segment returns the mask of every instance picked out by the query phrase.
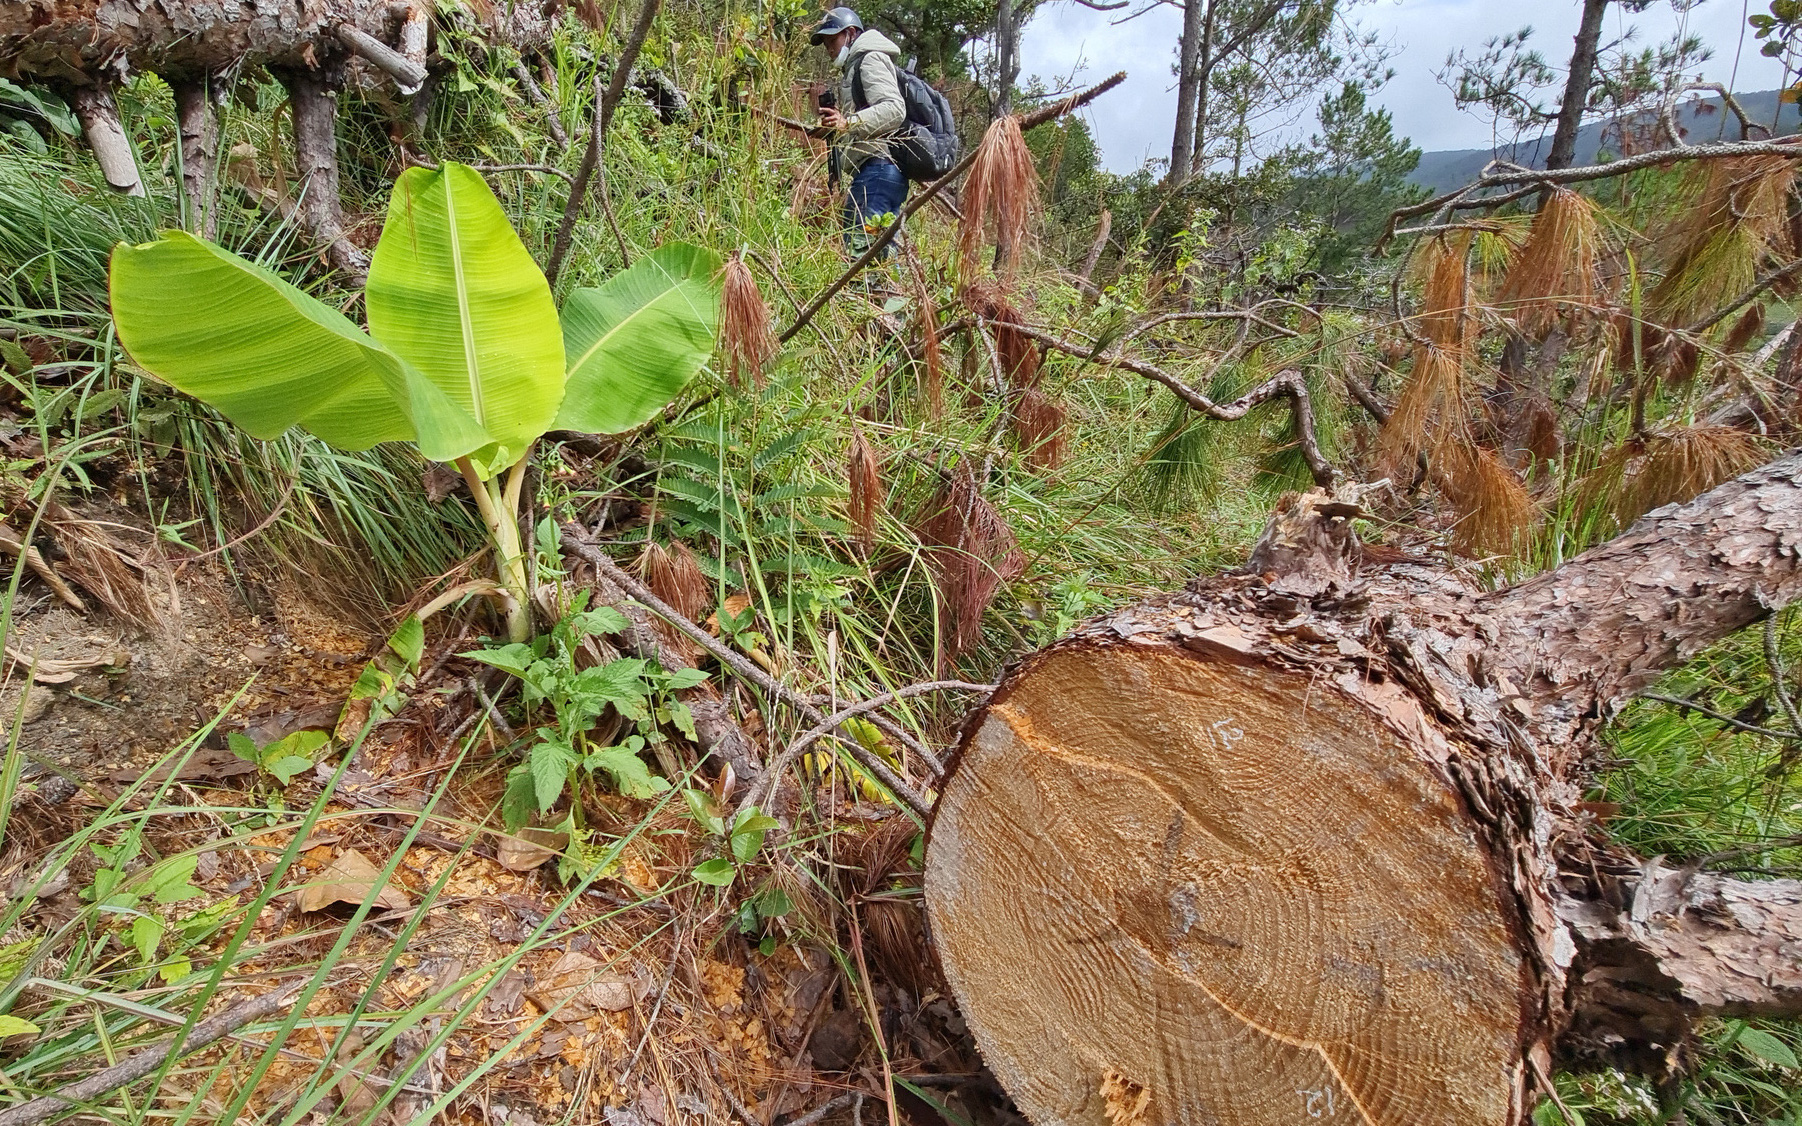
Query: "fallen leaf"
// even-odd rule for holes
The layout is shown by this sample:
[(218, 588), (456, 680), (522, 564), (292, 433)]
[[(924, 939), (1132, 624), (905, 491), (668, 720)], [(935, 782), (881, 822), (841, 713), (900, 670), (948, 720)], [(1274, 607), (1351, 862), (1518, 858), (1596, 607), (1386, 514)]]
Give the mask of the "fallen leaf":
[(375, 906), (401, 910), (411, 907), (410, 899), (394, 884), (390, 883), (376, 890), (381, 871), (357, 850), (347, 848), (311, 881), (294, 893), (294, 902), (304, 912), (316, 912), (332, 904), (341, 902), (358, 905), (373, 896)]
[(497, 859), (501, 865), (512, 871), (525, 872), (536, 868), (557, 856), (569, 844), (569, 834), (538, 828), (526, 827), (519, 830), (516, 835), (502, 836), (497, 852)]
[(563, 1022), (579, 1022), (597, 1011), (618, 1012), (630, 1008), (641, 996), (639, 983), (620, 975), (603, 973), (603, 964), (583, 953), (570, 952), (563, 954), (535, 989), (525, 995), (541, 1009), (550, 1012), (554, 1010), (554, 1019)]

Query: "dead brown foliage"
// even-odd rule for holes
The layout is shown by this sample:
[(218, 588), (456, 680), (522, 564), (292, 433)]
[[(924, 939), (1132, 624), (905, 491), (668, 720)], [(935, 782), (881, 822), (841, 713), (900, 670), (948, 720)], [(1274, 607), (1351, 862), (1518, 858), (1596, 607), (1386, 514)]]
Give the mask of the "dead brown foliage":
[(1016, 538), (999, 511), (981, 494), (981, 483), (974, 468), (966, 463), (953, 472), (933, 497), (915, 528), (937, 587), (940, 643), (937, 661), (942, 672), (981, 638), (981, 618), (1003, 583), (1019, 576), (1026, 563)]
[(1593, 306), (1598, 298), (1598, 265), (1605, 246), (1595, 206), (1588, 198), (1570, 189), (1554, 188), (1536, 217), (1526, 244), (1513, 258), (1498, 296), (1504, 312), (1512, 312), (1525, 333), (1542, 336), (1560, 318), (1577, 309)]
[(1017, 443), (1031, 465), (1041, 470), (1053, 470), (1062, 465), (1068, 457), (1067, 410), (1055, 399), (1034, 387), (1018, 393), (1012, 414), (1012, 428)]
[(776, 354), (778, 345), (771, 327), (771, 313), (751, 272), (739, 255), (732, 255), (726, 259), (723, 269), (720, 321), (721, 348), (726, 356), (729, 376), (735, 384), (742, 384), (742, 376), (748, 373), (753, 384), (761, 388), (764, 384), (764, 367)]
[(1606, 505), (1622, 526), (1664, 504), (1685, 502), (1762, 463), (1768, 456), (1749, 433), (1734, 427), (1700, 424), (1668, 427), (1628, 441), (1613, 449), (1584, 481), (1583, 502), (1586, 506)]
[(1026, 239), (1030, 220), (1039, 207), (1038, 180), (1035, 164), (1014, 116), (997, 119), (988, 128), (964, 183), (958, 243), (965, 276), (974, 275), (976, 258), (992, 220), (997, 250), (996, 266), (999, 272), (1010, 273), (1017, 267)]
[(1468, 350), (1475, 321), (1471, 315), (1470, 275), (1468, 261), (1471, 240), (1469, 232), (1455, 232), (1425, 241), (1416, 267), (1422, 288), (1420, 308), (1414, 321), (1419, 334), (1440, 348), (1462, 354)]
[(653, 541), (647, 544), (640, 558), (638, 568), (646, 583), (657, 596), (691, 620), (705, 620), (711, 608), (712, 590), (695, 554), (681, 541), (673, 541), (668, 548)]
[(999, 286), (978, 281), (964, 287), (965, 303), (978, 317), (988, 322), (993, 334), (1001, 377), (1009, 388), (1017, 392), (1035, 388), (1039, 385), (1042, 374), (1042, 358), (1038, 344), (1019, 329), (1025, 322), (1022, 314)]
[(1442, 448), (1435, 461), (1435, 479), (1460, 516), (1453, 530), (1454, 549), (1473, 555), (1509, 555), (1516, 549), (1519, 536), (1531, 525), (1534, 515), (1533, 503), (1521, 478), (1492, 451), (1473, 443), (1463, 443)]
[(884, 492), (878, 459), (862, 428), (854, 426), (852, 443), (848, 458), (849, 515), (851, 523), (865, 551), (871, 550), (874, 540), (875, 526), (881, 510)]
[(1699, 162), (1687, 174), (1685, 198), (1659, 242), (1666, 275), (1647, 296), (1647, 304), (1656, 319), (1671, 326), (1697, 322), (1752, 286), (1764, 258), (1789, 254), (1788, 200), (1796, 175), (1795, 161), (1782, 157), (1755, 156), (1735, 159)]

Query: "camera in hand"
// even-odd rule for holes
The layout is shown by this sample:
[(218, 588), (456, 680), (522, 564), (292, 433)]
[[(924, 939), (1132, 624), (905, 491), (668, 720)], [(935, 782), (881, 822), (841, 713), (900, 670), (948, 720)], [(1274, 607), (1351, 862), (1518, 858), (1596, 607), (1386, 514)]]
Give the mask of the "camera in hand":
[(831, 88), (827, 88), (819, 93), (817, 100), (819, 110), (836, 109), (838, 104), (837, 91)]

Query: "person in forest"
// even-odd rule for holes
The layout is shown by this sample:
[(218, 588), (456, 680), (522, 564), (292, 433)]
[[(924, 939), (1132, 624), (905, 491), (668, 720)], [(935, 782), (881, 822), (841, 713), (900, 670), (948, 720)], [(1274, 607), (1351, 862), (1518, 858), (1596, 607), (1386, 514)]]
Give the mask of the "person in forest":
[[(900, 48), (881, 32), (865, 29), (859, 15), (848, 7), (832, 8), (812, 33), (812, 44), (823, 46), (841, 69), (844, 76), (834, 104), (821, 104), (821, 122), (836, 134), (834, 157), (837, 172), (849, 178), (844, 217), (846, 245), (855, 255), (864, 252), (880, 229), (882, 218), (898, 213), (907, 195), (908, 182), (890, 154), (887, 139), (905, 126), (908, 114), (899, 79)], [(885, 253), (894, 252), (892, 242)]]

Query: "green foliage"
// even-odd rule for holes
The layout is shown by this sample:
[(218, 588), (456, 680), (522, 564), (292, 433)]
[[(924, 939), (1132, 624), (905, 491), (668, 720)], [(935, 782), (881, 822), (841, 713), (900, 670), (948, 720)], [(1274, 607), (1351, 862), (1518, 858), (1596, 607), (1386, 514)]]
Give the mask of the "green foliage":
[[(300, 425), (340, 448), (359, 451), (382, 441), (413, 440), (427, 458), (446, 462), (468, 457), (484, 480), (520, 460), (569, 399), (572, 420), (634, 426), (673, 397), (707, 358), (696, 342), (711, 333), (716, 292), (698, 273), (712, 263), (706, 252), (691, 248), (646, 260), (614, 282), (609, 292), (575, 297), (579, 313), (562, 329), (548, 288), (485, 182), (472, 169), (452, 163), (435, 170), (411, 168), (397, 181), (365, 291), (371, 334), (267, 270), (184, 232), (167, 232), (159, 242), (117, 248), (113, 261), (113, 306), (122, 342), (146, 369), (213, 405), (252, 434), (267, 439)], [(565, 372), (564, 333), (583, 347), (576, 366)], [(594, 404), (621, 398), (629, 405), (604, 418)], [(669, 269), (678, 253), (686, 268), (679, 291)], [(674, 349), (665, 342), (674, 332), (683, 343)]]
[[(706, 674), (692, 668), (669, 673), (639, 658), (622, 658), (598, 665), (585, 665), (580, 658), (587, 638), (620, 632), (630, 623), (613, 607), (586, 609), (581, 601), (551, 629), (531, 641), (467, 652), (461, 655), (505, 671), (519, 679), (529, 716), (548, 710), (551, 723), (534, 727), (534, 742), (508, 776), (502, 814), (510, 832), (549, 810), (585, 776), (604, 775), (618, 792), (634, 798), (649, 798), (670, 788), (668, 780), (651, 772), (639, 755), (668, 740), (667, 728), (694, 740), (693, 714), (673, 694), (706, 681)], [(632, 726), (629, 733), (597, 739), (597, 725), (610, 710)]]
[(330, 744), (330, 733), (317, 730), (296, 731), (261, 748), (245, 735), (233, 732), (227, 736), (228, 746), (232, 753), (272, 775), (281, 785), (288, 786), (296, 776), (313, 769), (318, 752)]
[(1366, 251), (1382, 232), (1391, 211), (1423, 198), (1427, 190), (1407, 182), (1420, 160), (1420, 150), (1394, 134), (1390, 111), (1369, 106), (1365, 88), (1358, 82), (1346, 82), (1338, 94), (1323, 99), (1317, 111), (1320, 127), (1307, 144), (1289, 155), (1294, 178), (1288, 202), (1295, 212), (1318, 220), (1329, 229), (1318, 250), (1318, 268), (1329, 274), (1339, 272), (1353, 257)]

